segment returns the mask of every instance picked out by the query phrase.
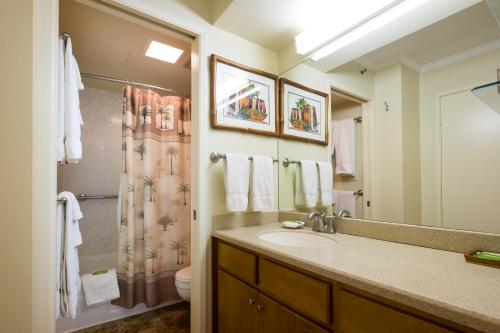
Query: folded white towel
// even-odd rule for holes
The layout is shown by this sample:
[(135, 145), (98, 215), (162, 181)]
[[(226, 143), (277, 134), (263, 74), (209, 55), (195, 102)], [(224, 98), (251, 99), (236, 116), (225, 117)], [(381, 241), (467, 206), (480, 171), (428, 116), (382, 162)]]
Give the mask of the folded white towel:
[(315, 207), (318, 201), (319, 196), (318, 179), (318, 175), (316, 163), (317, 162), (305, 160), (301, 160), (299, 169), (296, 173), (295, 196), (295, 204), (299, 206), (304, 205), (307, 207)]
[(93, 275), (94, 274), (84, 274), (82, 277), (82, 281), (85, 298), (87, 306), (98, 304), (110, 301), (116, 299), (120, 297), (119, 287), (118, 286), (117, 277), (115, 269), (110, 269), (105, 273)]
[(227, 153), (224, 162), (224, 178), (226, 193), (226, 207), (228, 211), (236, 212), (237, 211), (246, 211), (248, 204), (249, 183), (250, 173), (250, 162), (247, 155), (239, 154), (233, 154)]
[(65, 86), (64, 77), (64, 61), (65, 57), (64, 50), (64, 41), (62, 37), (60, 37), (58, 47), (58, 95), (57, 118), (57, 161), (62, 163), (65, 159), (65, 146), (64, 142), (65, 134), (65, 130), (64, 123), (65, 125), (64, 108), (64, 90)]
[(334, 210), (336, 213), (343, 209), (348, 210), (350, 213), (352, 218), (356, 218), (356, 197), (354, 196), (354, 192), (350, 191), (344, 191), (334, 190), (333, 193), (333, 202), (335, 206)]
[(317, 162), (319, 174), (319, 178), (320, 198), (321, 198), (320, 202), (322, 206), (329, 207), (332, 205), (333, 178), (333, 170), (332, 166), (330, 162)]
[(333, 143), (335, 159), (335, 173), (355, 176), (356, 172), (355, 159), (355, 124), (353, 119), (349, 118), (344, 120), (337, 121), (333, 121)]
[(251, 182), (250, 186), (251, 198), (251, 206), (253, 211), (272, 210), (274, 209), (274, 173), (273, 160), (271, 157), (254, 155), (253, 158), (251, 170)]
[(67, 38), (64, 59), (64, 120), (65, 146), (66, 158), (69, 163), (76, 163), (82, 158), (81, 131), (81, 126), (83, 123), (80, 110), (79, 91), (84, 89), (77, 62), (72, 53), (72, 43), (70, 38)]
[(82, 244), (82, 238), (79, 227), (79, 221), (83, 216), (76, 198), (71, 192), (61, 192), (57, 197), (66, 199), (65, 208), (65, 212), (62, 211), (63, 205), (59, 206), (57, 217), (56, 238), (56, 264), (58, 264), (58, 271), (56, 284), (61, 293), (56, 296), (60, 297), (59, 305), (61, 314), (65, 317), (76, 318), (76, 312), (78, 301), (78, 295), (81, 288), (81, 282), (79, 272), (78, 246)]

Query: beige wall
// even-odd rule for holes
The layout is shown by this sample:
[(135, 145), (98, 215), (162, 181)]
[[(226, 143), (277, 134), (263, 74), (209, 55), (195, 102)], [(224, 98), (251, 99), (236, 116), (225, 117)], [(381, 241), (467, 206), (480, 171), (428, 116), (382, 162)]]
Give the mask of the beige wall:
[(0, 130), (3, 139), (0, 148), (2, 159), (0, 177), (0, 211), (2, 215), (0, 225), (0, 262), (3, 268), (0, 280), (1, 291), (0, 306), (0, 331), (5, 332), (31, 332), (31, 289), (32, 227), (31, 189), (32, 179), (32, 64), (33, 22), (33, 2), (29, 0), (5, 0), (0, 2), (0, 41), (2, 48), (0, 55), (0, 72), (2, 76), (0, 80), (0, 96), (3, 105), (0, 114)]
[[(377, 220), (396, 222), (402, 222), (403, 218), (403, 200), (402, 139), (402, 108), (401, 103), (402, 98), (401, 85), (401, 65), (397, 64), (376, 72), (374, 78), (374, 83), (376, 100), (374, 110), (375, 108), (375, 146), (373, 206), (373, 218)], [(385, 101), (388, 105), (388, 111), (386, 111)]]
[(420, 145), (419, 102), (419, 74), (402, 64), (401, 68), (402, 86), (402, 123), (403, 167), (403, 198), (404, 224), (421, 224), (421, 192), (420, 169)]
[(469, 89), (475, 86), (497, 80), (496, 71), (500, 66), (500, 48), (480, 55), (424, 73), (420, 74), (420, 106), (421, 168), (422, 190), (422, 225), (440, 226), (440, 213), (438, 205), (438, 194), (440, 167), (438, 163), (440, 145), (439, 136), (439, 114), (438, 95), (461, 89)]

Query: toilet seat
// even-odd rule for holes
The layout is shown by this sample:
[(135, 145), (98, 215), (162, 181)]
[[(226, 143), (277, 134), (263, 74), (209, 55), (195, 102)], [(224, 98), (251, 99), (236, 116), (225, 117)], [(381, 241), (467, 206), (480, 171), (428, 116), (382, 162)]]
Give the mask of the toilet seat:
[(191, 266), (188, 266), (176, 272), (175, 277), (175, 285), (178, 293), (181, 298), (187, 301), (190, 301), (191, 281)]
[(184, 282), (191, 282), (191, 266), (187, 266), (176, 272), (175, 277), (177, 281)]

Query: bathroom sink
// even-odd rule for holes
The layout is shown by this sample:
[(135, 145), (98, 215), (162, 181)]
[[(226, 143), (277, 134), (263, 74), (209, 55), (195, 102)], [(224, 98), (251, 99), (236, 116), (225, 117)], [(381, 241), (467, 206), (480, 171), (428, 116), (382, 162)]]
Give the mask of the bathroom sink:
[(318, 235), (307, 233), (301, 232), (287, 231), (277, 231), (275, 232), (264, 233), (259, 236), (259, 238), (267, 242), (273, 243), (273, 244), (289, 246), (300, 247), (318, 248), (331, 246), (335, 241), (331, 239)]

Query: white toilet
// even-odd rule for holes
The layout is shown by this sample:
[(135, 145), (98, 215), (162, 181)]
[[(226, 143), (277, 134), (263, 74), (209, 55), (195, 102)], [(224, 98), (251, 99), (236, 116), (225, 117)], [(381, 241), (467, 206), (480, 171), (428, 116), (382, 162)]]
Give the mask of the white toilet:
[(190, 300), (191, 286), (191, 266), (188, 266), (178, 271), (175, 275), (175, 285), (178, 293), (180, 297), (184, 300), (189, 302)]

